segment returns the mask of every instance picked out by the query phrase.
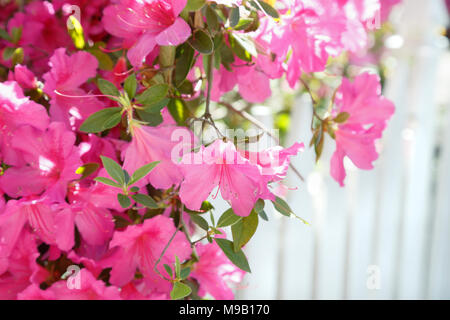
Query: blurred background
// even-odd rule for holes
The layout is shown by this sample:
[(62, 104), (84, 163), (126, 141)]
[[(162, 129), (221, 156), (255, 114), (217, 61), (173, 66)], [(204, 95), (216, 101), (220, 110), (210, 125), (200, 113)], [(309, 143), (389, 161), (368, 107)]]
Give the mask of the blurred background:
[[(334, 143), (328, 139), (321, 160), (316, 164), (314, 149), (307, 149), (292, 162), (306, 178), (304, 184), (294, 175), (289, 176), (287, 185), (299, 188), (288, 193), (287, 200), (296, 214), (306, 219), (311, 225), (304, 225), (299, 220), (286, 218), (272, 211), (272, 205), (266, 204), (270, 222), (261, 221), (257, 233), (245, 250), (253, 271), (236, 290), (238, 299), (450, 299), (450, 52), (445, 30), (448, 25), (448, 11), (444, 0), (405, 0), (391, 15), (392, 34), (382, 40), (389, 51), (389, 57), (383, 60), (389, 72), (385, 72), (384, 94), (396, 104), (396, 112), (379, 143), (380, 157), (371, 171), (357, 170), (350, 162), (346, 163), (347, 172), (346, 187), (342, 188), (329, 176), (329, 160), (335, 148)], [(311, 109), (309, 96), (298, 92), (291, 96), (290, 127), (284, 138), (286, 147), (296, 141), (310, 142)], [(274, 89), (274, 97), (263, 106), (253, 106), (252, 114), (271, 128), (280, 117), (273, 115), (273, 109), (284, 102)], [(223, 212), (227, 207), (225, 203), (217, 205), (217, 213)]]

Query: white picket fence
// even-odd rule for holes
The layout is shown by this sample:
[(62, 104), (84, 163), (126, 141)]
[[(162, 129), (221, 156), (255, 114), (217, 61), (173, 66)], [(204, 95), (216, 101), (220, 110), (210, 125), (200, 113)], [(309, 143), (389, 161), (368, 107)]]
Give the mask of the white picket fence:
[[(289, 176), (288, 185), (300, 187), (289, 194), (288, 201), (296, 213), (310, 222), (312, 226), (307, 226), (295, 219), (289, 219), (267, 209), (270, 222), (261, 221), (259, 229), (246, 250), (253, 271), (237, 291), (237, 299), (450, 299), (450, 169), (450, 52), (445, 48), (446, 42), (437, 29), (445, 25), (447, 17), (442, 0), (404, 0), (404, 5), (397, 13), (397, 41), (403, 39), (404, 45), (392, 52), (395, 59), (394, 73), (390, 76), (385, 94), (396, 103), (396, 112), (380, 144), (382, 151), (373, 171), (358, 171), (348, 162), (346, 188), (341, 188), (329, 176), (329, 160), (334, 150), (333, 143), (325, 144), (321, 163), (314, 165), (314, 151), (308, 149), (294, 160), (294, 164), (306, 177), (306, 183), (301, 183), (296, 176)], [(309, 142), (311, 135), (310, 128), (311, 110), (308, 99), (301, 97), (296, 102), (292, 123), (290, 142), (299, 141)], [(271, 118), (260, 118), (270, 126)]]

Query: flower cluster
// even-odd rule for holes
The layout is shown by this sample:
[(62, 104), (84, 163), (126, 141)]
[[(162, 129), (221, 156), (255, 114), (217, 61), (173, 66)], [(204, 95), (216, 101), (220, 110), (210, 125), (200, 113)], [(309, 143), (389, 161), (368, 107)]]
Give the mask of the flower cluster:
[[(297, 217), (283, 198), (287, 188), (282, 183), (291, 165), (290, 160), (304, 150), (304, 144), (298, 141), (286, 149), (277, 145), (255, 151), (249, 146), (258, 142), (260, 136), (224, 137), (212, 108), (225, 107), (230, 114), (243, 117), (240, 125), (252, 118), (234, 106), (235, 102), (262, 103), (272, 95), (271, 83), (285, 79), (292, 89), (301, 88), (311, 95), (313, 103), (312, 141), (319, 159), (326, 132), (337, 147), (330, 161), (331, 176), (343, 186), (345, 177), (344, 157), (348, 157), (359, 169), (371, 169), (378, 156), (375, 146), (394, 111), (394, 105), (382, 96), (379, 76), (366, 72), (343, 78), (325, 108), (310, 85), (317, 73), (327, 71), (334, 58), (344, 55), (353, 56), (370, 50), (370, 37), (374, 21), (385, 21), (391, 8), (400, 1), (376, 0), (367, 1), (351, 0), (208, 1), (166, 0), (24, 1), (24, 8), (19, 8), (15, 0), (0, 3), (0, 245), (0, 299), (164, 299), (199, 298), (232, 299), (234, 288), (251, 269), (242, 249), (255, 233), (260, 219), (267, 220), (264, 202), (271, 202), (282, 215)], [(214, 219), (214, 200), (218, 194), (231, 205), (218, 219)], [(214, 132), (217, 138), (207, 142), (202, 138), (205, 131)], [(201, 123), (200, 133), (193, 129), (193, 123)], [(233, 241), (227, 239), (227, 228), (231, 228)]]

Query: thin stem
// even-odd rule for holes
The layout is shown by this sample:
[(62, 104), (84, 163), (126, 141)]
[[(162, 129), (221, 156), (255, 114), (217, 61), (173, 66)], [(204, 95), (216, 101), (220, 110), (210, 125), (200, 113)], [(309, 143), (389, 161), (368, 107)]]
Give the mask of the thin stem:
[(172, 279), (169, 279), (162, 275), (157, 268), (158, 265), (161, 261), (165, 253), (170, 245), (174, 239), (179, 229), (178, 230), (178, 226), (175, 231), (171, 237), (169, 241), (164, 248), (161, 254), (155, 264), (153, 269), (159, 276), (165, 280), (169, 281)]
[[(277, 144), (280, 144), (278, 137), (274, 136), (268, 128), (261, 122), (245, 111), (242, 111), (238, 110), (228, 103), (226, 102), (220, 101), (217, 103), (224, 106), (229, 110), (234, 112), (241, 116), (243, 118), (249, 121), (262, 130), (269, 136), (277, 142)], [(299, 178), (300, 180), (304, 182), (304, 178), (301, 174), (291, 162), (289, 166), (292, 170)]]
[(183, 220), (184, 205), (182, 206), (182, 210), (180, 214), (180, 220), (182, 227), (184, 233), (186, 237), (190, 244), (193, 254), (197, 261), (199, 260), (198, 254), (197, 254), (195, 246), (195, 243), (193, 242), (192, 241), (188, 231), (187, 225), (185, 223), (184, 218)]
[(212, 71), (213, 67), (213, 63), (214, 55), (213, 53), (207, 57), (208, 61), (207, 80), (208, 84), (206, 102), (205, 114), (205, 118), (210, 118), (210, 107), (211, 95), (213, 80), (213, 73)]

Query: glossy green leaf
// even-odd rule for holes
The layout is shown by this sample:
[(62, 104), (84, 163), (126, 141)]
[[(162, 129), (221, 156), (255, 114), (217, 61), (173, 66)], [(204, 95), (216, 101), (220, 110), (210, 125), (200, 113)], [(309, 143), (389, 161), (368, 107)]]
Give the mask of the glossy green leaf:
[(279, 197), (276, 197), (276, 200), (271, 202), (273, 203), (275, 209), (282, 214), (286, 216), (290, 216), (293, 212), (289, 206), (286, 201)]
[(240, 18), (240, 11), (239, 7), (233, 7), (230, 12), (229, 20), (230, 26), (230, 27), (234, 28), (239, 22)]
[(195, 214), (190, 214), (190, 216), (191, 220), (201, 228), (206, 231), (210, 230), (209, 229), (209, 225), (207, 221), (202, 217), (200, 215), (193, 213)]
[(235, 252), (233, 248), (233, 242), (226, 239), (216, 238), (214, 239), (218, 245), (231, 262), (244, 271), (249, 272), (250, 274), (251, 270), (246, 257), (242, 250)]
[(278, 11), (269, 4), (267, 2), (259, 0), (253, 0), (255, 1), (251, 1), (251, 4), (257, 9), (262, 11), (273, 18), (277, 19), (278, 18), (280, 17)]
[(157, 103), (162, 101), (166, 97), (168, 93), (169, 87), (167, 84), (157, 84), (147, 89), (142, 93), (136, 97), (137, 102), (145, 106), (151, 106), (157, 104)]
[(196, 30), (193, 34), (188, 40), (188, 43), (196, 50), (201, 53), (205, 55), (208, 55), (212, 53), (214, 49), (214, 45), (212, 40), (211, 38), (205, 31), (201, 30)]
[(137, 182), (143, 178), (155, 168), (160, 162), (161, 161), (156, 161), (145, 165), (136, 170), (132, 175), (129, 185), (132, 185)]
[(165, 264), (163, 265), (167, 273), (169, 274), (170, 278), (174, 277), (173, 276), (173, 272), (172, 269), (169, 265)]
[(233, 224), (231, 228), (233, 237), (234, 251), (236, 252), (242, 248), (252, 237), (255, 233), (257, 229), (258, 225), (258, 215), (256, 211), (252, 210), (251, 214), (247, 217), (243, 217), (241, 220), (234, 224)]
[(131, 74), (133, 75), (128, 76), (125, 81), (124, 84), (124, 89), (130, 99), (134, 98), (136, 92), (137, 86), (137, 80), (135, 74)]
[(147, 195), (143, 194), (135, 194), (131, 196), (132, 199), (138, 203), (145, 206), (146, 207), (151, 209), (155, 209), (159, 208), (158, 204), (156, 203), (154, 199)]
[(180, 275), (180, 279), (184, 280), (185, 279), (188, 277), (191, 271), (192, 270), (188, 267), (181, 269)]
[(121, 185), (123, 185), (125, 181), (125, 179), (124, 172), (119, 164), (112, 159), (105, 156), (100, 156), (104, 167), (110, 176), (112, 178), (116, 181)]
[(127, 208), (131, 205), (131, 201), (128, 196), (127, 196), (123, 194), (119, 193), (117, 196), (119, 203), (120, 204), (122, 208), (126, 209)]
[(223, 213), (219, 219), (217, 224), (217, 228), (221, 228), (229, 226), (231, 226), (241, 220), (242, 218), (234, 213), (234, 212), (231, 207)]
[(122, 108), (117, 107), (113, 108), (106, 108), (99, 111), (91, 115), (82, 123), (80, 127), (80, 131), (91, 133), (95, 133), (104, 131), (113, 128), (118, 125), (122, 117)]
[[(100, 78), (99, 80), (98, 78), (97, 84), (99, 89), (104, 95), (118, 97), (120, 96), (120, 94), (118, 90), (114, 84), (109, 81)], [(110, 98), (112, 97), (107, 97)], [(115, 100), (117, 99), (112, 99)]]
[(189, 116), (189, 111), (186, 106), (183, 100), (181, 99), (171, 99), (168, 105), (168, 108), (169, 112), (177, 123), (178, 125), (183, 126), (184, 126), (186, 121)]
[(172, 300), (178, 300), (186, 297), (190, 295), (192, 291), (192, 289), (188, 286), (180, 282), (175, 282), (173, 286), (173, 288), (170, 294)]
[(196, 11), (200, 9), (205, 5), (206, 1), (207, 0), (188, 0), (186, 5), (185, 10), (190, 11)]
[(191, 69), (194, 62), (194, 57), (195, 51), (189, 44), (185, 44), (181, 46), (180, 51), (180, 55), (176, 62), (175, 71), (175, 82), (177, 86), (181, 84), (186, 78), (188, 74)]
[(104, 177), (96, 177), (94, 180), (102, 183), (107, 185), (119, 188), (121, 188), (123, 187), (114, 181), (108, 178)]

